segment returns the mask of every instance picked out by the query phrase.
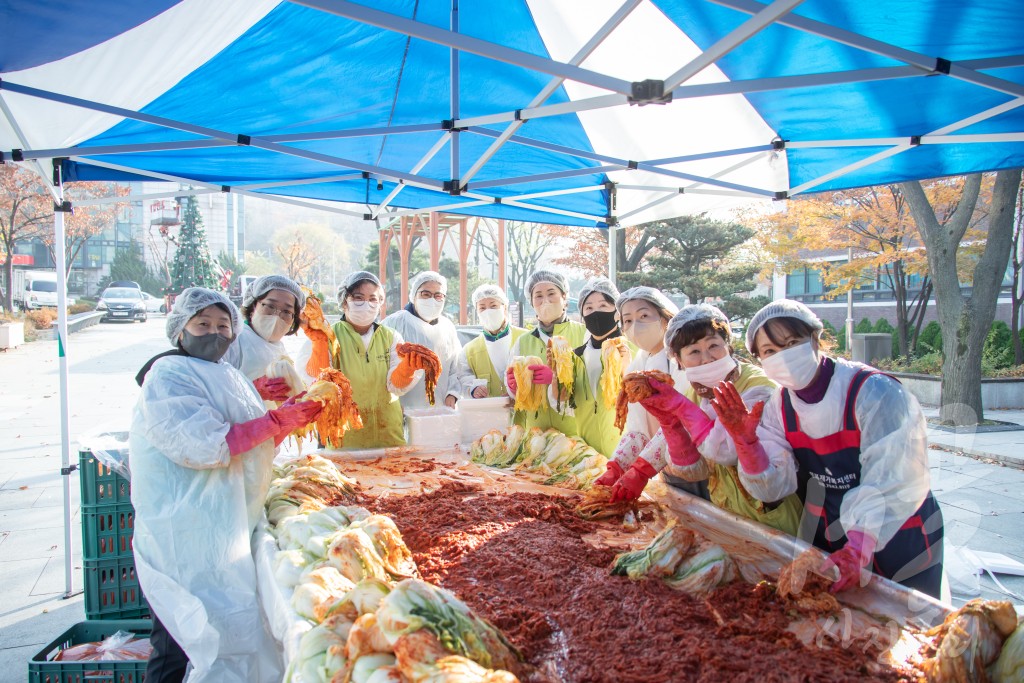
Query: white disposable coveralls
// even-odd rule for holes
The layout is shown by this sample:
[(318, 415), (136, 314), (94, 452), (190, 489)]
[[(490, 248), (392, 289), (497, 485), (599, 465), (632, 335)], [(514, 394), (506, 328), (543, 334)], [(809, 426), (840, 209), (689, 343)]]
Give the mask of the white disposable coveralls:
[[(442, 372), (437, 381), (436, 396), (436, 404), (441, 406), (448, 395), (459, 398), (461, 386), (455, 371), (461, 346), (455, 326), (451, 321), (442, 315), (435, 324), (431, 324), (406, 310), (402, 309), (385, 317), (381, 324), (396, 331), (405, 342), (418, 344), (426, 347), (436, 353), (441, 363)], [(402, 410), (427, 408), (431, 407), (424, 391), (410, 391), (401, 396)]]
[(237, 368), (252, 382), (259, 377), (265, 376), (268, 365), (282, 357), (289, 357), (283, 342), (271, 342), (264, 339), (247, 324), (242, 326), (242, 330), (235, 342), (231, 344), (223, 357), (223, 361)]
[(278, 649), (268, 631), (257, 594), (257, 579), (250, 538), (260, 517), (272, 474), (274, 443), (269, 439), (247, 452), (231, 458), (225, 439), (231, 425), (255, 419), (266, 412), (252, 384), (232, 365), (173, 355), (156, 361), (147, 377), (135, 410), (130, 435), (132, 470), (132, 502), (136, 510), (134, 552), (140, 584), (153, 610), (186, 653), (193, 668), (187, 683), (246, 683), (281, 680), (282, 672)]

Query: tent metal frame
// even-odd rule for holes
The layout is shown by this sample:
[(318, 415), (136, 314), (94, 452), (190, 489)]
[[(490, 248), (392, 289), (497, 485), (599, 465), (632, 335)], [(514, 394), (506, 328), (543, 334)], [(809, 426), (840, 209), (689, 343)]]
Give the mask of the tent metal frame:
[[(643, 0), (626, 0), (569, 62), (554, 60), (462, 34), (459, 30), (459, 0), (452, 0), (448, 30), (344, 0), (290, 0), (296, 4), (448, 47), (451, 84), (448, 121), (411, 125), (258, 136), (223, 131), (0, 80), (0, 108), (23, 148), (0, 153), (0, 163), (24, 162), (43, 178), (56, 205), (54, 231), (59, 263), (63, 262), (64, 238), (63, 213), (72, 207), (64, 199), (59, 167), (52, 176), (42, 167), (42, 159), (64, 159), (164, 181), (184, 183), (198, 188), (194, 193), (228, 192), (374, 220), (387, 219), (407, 220), (412, 215), (498, 204), (591, 222), (608, 228), (613, 276), (617, 222), (686, 193), (783, 199), (808, 192), (825, 183), (922, 145), (996, 144), (1024, 142), (1024, 132), (954, 135), (956, 131), (1024, 105), (1024, 86), (985, 72), (1024, 65), (1024, 55), (955, 62), (909, 50), (792, 13), (802, 0), (709, 0), (751, 16), (665, 79), (633, 83), (582, 67), (588, 56), (603, 43)], [(527, 120), (623, 106), (665, 104), (678, 100), (884, 80), (946, 76), (1007, 96), (1006, 101), (940, 128), (911, 137), (822, 140), (771, 140), (765, 144), (709, 153), (648, 160), (628, 160), (535, 140), (517, 134)], [(771, 25), (784, 26), (893, 60), (897, 66), (689, 85), (687, 81)], [(181, 131), (199, 138), (146, 144), (32, 150), (3, 96), (4, 91)], [(322, 164), (332, 170), (319, 177), (223, 185), (132, 167), (90, 157), (225, 147), (246, 146)], [(478, 117), (460, 118), (459, 84), (459, 53), (466, 52), (549, 75), (553, 78), (525, 107)], [(728, 175), (768, 154), (783, 153), (787, 147), (797, 149), (836, 147), (880, 148), (874, 154), (782, 191), (731, 182)], [(395, 169), (288, 146), (302, 141), (413, 134), (438, 134), (438, 139), (410, 171)], [(586, 168), (474, 182), (478, 174), (506, 144), (528, 145), (596, 163)], [(372, 181), (396, 183), (384, 200), (360, 212), (340, 208), (333, 202), (300, 199), (266, 192), (271, 189), (323, 183)], [(488, 189), (635, 169), (689, 184), (683, 186), (621, 183), (589, 184), (582, 188), (499, 197), (482, 192)], [(594, 216), (529, 202), (565, 192), (606, 192), (607, 216)], [(66, 275), (60, 275), (58, 334), (61, 364), (63, 472), (69, 468), (67, 409), (66, 314)], [(390, 207), (406, 186), (433, 191), (442, 197), (435, 206), (409, 210)], [(460, 177), (460, 134), (491, 136), (491, 143)], [(593, 86), (608, 93), (563, 103), (546, 103), (566, 80)], [(441, 180), (422, 175), (422, 170), (447, 144), (449, 148), (450, 179)], [(733, 164), (709, 175), (669, 167), (716, 158), (733, 159)], [(643, 206), (616, 217), (619, 192), (655, 193)], [(94, 199), (77, 203), (82, 206), (129, 199), (181, 196), (181, 192)], [(67, 593), (72, 593), (69, 520), (66, 516)], [(70, 491), (65, 477), (66, 514)], [(483, 127), (504, 124), (500, 131)]]

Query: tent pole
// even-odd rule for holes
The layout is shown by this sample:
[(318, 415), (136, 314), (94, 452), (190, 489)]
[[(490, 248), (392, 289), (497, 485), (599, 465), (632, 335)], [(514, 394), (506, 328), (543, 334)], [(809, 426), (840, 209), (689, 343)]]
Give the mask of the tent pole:
[(70, 464), (69, 395), (68, 366), (66, 354), (67, 340), (67, 271), (65, 249), (65, 213), (71, 211), (70, 203), (64, 200), (63, 182), (61, 175), (61, 159), (53, 159), (53, 184), (58, 194), (59, 200), (54, 206), (54, 243), (57, 278), (58, 343), (60, 398), (61, 452), (61, 467), (64, 507), (64, 556), (66, 589), (63, 598), (70, 598), (74, 592), (74, 584), (72, 568), (72, 556), (73, 552), (70, 476), (78, 468)]
[(507, 292), (508, 284), (506, 274), (506, 224), (505, 219), (499, 219), (497, 228), (498, 254), (498, 283), (503, 292)]
[(613, 183), (608, 183), (608, 190), (607, 217), (608, 227), (608, 256), (609, 272), (608, 276), (612, 283), (617, 286), (617, 267), (616, 229), (618, 223), (616, 215), (617, 206), (617, 186)]

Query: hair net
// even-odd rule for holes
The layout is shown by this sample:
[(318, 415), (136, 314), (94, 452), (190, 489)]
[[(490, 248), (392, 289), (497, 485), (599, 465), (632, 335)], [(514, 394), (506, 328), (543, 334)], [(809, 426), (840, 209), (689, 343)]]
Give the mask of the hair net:
[(581, 310), (588, 297), (592, 294), (596, 292), (603, 294), (614, 304), (620, 295), (619, 291), (609, 278), (601, 276), (589, 278), (581, 289), (579, 295), (578, 302)]
[(305, 305), (305, 294), (297, 283), (287, 277), (280, 275), (265, 275), (252, 282), (245, 292), (242, 303), (243, 307), (248, 307), (254, 304), (258, 299), (274, 289), (286, 291), (294, 295), (297, 301), (297, 309), (301, 310)]
[(338, 291), (338, 297), (339, 303), (343, 305), (350, 289), (354, 288), (355, 285), (362, 281), (369, 281), (382, 288), (382, 285), (378, 277), (372, 273), (367, 271), (356, 271), (348, 276), (342, 283)]
[(617, 309), (620, 314), (625, 303), (636, 300), (644, 300), (654, 305), (659, 311), (663, 318), (670, 319), (678, 312), (678, 307), (663, 293), (659, 290), (655, 288), (647, 286), (639, 286), (628, 289), (619, 296), (616, 302)]
[(423, 271), (416, 276), (411, 282), (410, 286), (409, 295), (410, 299), (415, 299), (418, 292), (422, 285), (428, 282), (435, 282), (440, 284), (442, 293), (447, 293), (447, 278), (434, 271)]
[(665, 344), (670, 347), (674, 338), (688, 323), (696, 321), (706, 321), (718, 320), (729, 326), (730, 322), (726, 315), (718, 308), (708, 303), (685, 305), (668, 323), (665, 336)]
[(754, 355), (754, 338), (756, 334), (765, 323), (775, 318), (786, 317), (794, 318), (803, 322), (816, 331), (820, 331), (824, 328), (821, 320), (804, 304), (795, 300), (781, 299), (768, 304), (758, 311), (751, 320), (746, 330), (746, 347)]
[(494, 284), (482, 284), (473, 291), (472, 298), (472, 302), (475, 307), (481, 300), (488, 298), (494, 298), (498, 300), (504, 305), (508, 306), (508, 298), (504, 291), (498, 286)]
[(237, 308), (225, 295), (206, 288), (192, 287), (184, 290), (176, 297), (173, 305), (167, 317), (166, 328), (167, 337), (173, 345), (177, 345), (178, 339), (189, 320), (201, 311), (211, 305), (220, 304), (229, 312), (232, 322), (233, 333), (236, 337), (241, 331), (241, 317)]
[(566, 277), (558, 273), (548, 270), (538, 270), (531, 274), (526, 283), (525, 293), (532, 298), (533, 290), (538, 284), (545, 283), (551, 283), (567, 295), (569, 288), (568, 282)]

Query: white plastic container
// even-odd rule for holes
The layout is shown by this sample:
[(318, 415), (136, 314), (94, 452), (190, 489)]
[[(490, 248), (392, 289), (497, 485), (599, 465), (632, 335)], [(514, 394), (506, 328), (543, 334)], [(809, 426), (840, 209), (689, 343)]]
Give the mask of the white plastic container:
[(458, 413), (455, 409), (442, 406), (437, 406), (430, 408), (405, 410), (408, 430), (408, 442), (410, 446), (426, 447), (451, 448), (460, 442), (460, 421)]
[(457, 404), (460, 419), (462, 444), (467, 446), (491, 430), (496, 429), (507, 431), (511, 421), (511, 400), (507, 397), (495, 397), (479, 399), (462, 398)]

